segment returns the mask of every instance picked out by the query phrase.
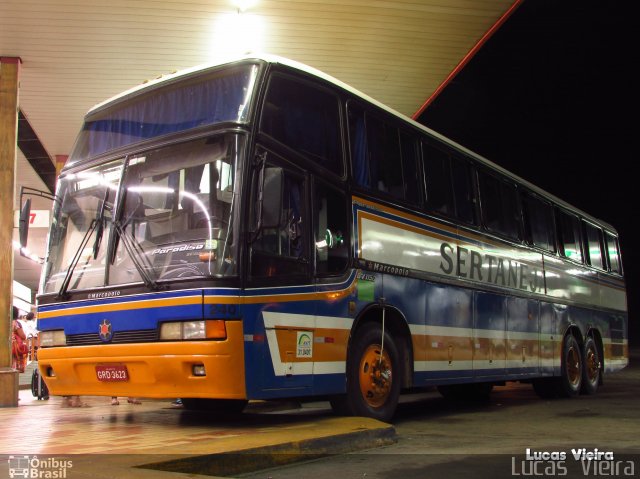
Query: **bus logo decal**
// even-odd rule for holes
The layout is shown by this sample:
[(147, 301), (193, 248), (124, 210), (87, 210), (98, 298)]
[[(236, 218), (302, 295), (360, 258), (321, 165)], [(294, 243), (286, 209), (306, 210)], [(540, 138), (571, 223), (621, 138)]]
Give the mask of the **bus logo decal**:
[(100, 323), (99, 328), (99, 338), (104, 342), (110, 342), (113, 336), (112, 325), (110, 321), (105, 319)]
[(296, 358), (311, 358), (313, 354), (313, 332), (297, 331), (297, 341)]

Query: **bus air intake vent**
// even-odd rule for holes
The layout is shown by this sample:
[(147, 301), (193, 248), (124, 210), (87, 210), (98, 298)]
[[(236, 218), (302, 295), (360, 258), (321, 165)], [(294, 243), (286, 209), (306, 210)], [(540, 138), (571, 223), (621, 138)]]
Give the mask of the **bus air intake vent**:
[(78, 334), (72, 335), (67, 335), (67, 346), (83, 346), (90, 345), (113, 344), (138, 343), (153, 342), (158, 341), (158, 332), (155, 330), (143, 330), (121, 331), (115, 331), (110, 341), (102, 341), (100, 337), (97, 333)]

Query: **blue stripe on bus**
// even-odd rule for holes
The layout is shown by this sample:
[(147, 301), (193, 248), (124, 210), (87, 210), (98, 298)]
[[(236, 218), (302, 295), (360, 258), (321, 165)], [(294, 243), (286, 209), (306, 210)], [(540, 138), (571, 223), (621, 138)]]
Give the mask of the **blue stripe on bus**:
[(104, 298), (90, 299), (39, 306), (38, 309), (40, 313), (86, 307), (92, 307), (102, 305), (108, 305), (130, 303), (141, 301), (169, 299), (184, 297), (190, 297), (203, 294), (201, 289), (192, 289), (179, 291), (146, 293), (131, 295), (126, 295), (109, 298)]

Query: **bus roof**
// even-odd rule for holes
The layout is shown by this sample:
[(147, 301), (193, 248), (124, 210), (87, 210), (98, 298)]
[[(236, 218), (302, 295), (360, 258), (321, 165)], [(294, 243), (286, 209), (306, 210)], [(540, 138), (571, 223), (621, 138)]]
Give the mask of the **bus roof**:
[(141, 91), (152, 89), (161, 85), (179, 80), (208, 70), (235, 63), (248, 62), (256, 62), (281, 65), (303, 72), (324, 80), (391, 114), (445, 143), (462, 153), (493, 169), (562, 207), (571, 210), (588, 219), (601, 225), (612, 232), (617, 232), (613, 226), (601, 220), (594, 217), (511, 172), (456, 142), (425, 126), (338, 79), (315, 68), (296, 61), (275, 55), (267, 54), (248, 54), (248, 55), (230, 58), (220, 62), (204, 64), (164, 75), (136, 86), (92, 107), (85, 116), (88, 116), (101, 109), (113, 103), (117, 103)]

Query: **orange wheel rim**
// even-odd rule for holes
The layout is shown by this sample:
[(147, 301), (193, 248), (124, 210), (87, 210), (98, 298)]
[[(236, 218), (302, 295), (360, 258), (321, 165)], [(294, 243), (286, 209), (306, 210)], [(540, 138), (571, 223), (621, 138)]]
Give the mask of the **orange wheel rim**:
[(599, 372), (600, 366), (597, 356), (596, 352), (593, 348), (589, 348), (586, 354), (586, 370), (589, 381), (593, 383), (597, 380)]
[(381, 356), (380, 345), (373, 344), (368, 346), (361, 358), (359, 373), (359, 382), (361, 391), (363, 398), (368, 405), (375, 408), (383, 406), (390, 395), (392, 382), (392, 370), (391, 361), (387, 351), (383, 351)]
[(569, 382), (574, 386), (578, 384), (580, 380), (581, 371), (580, 360), (580, 356), (578, 351), (574, 347), (570, 347), (567, 353), (566, 360), (566, 366), (568, 378)]

